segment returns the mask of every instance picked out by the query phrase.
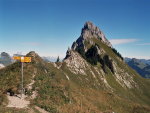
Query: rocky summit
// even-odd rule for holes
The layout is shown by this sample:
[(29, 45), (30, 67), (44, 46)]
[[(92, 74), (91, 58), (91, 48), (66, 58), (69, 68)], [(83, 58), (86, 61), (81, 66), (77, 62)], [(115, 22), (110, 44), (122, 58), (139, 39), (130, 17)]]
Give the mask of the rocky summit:
[(73, 43), (72, 48), (73, 50), (77, 50), (75, 49), (82, 47), (85, 49), (86, 52), (87, 48), (85, 46), (86, 42), (90, 43), (91, 44), (95, 43), (91, 40), (89, 39), (93, 38), (101, 40), (103, 43), (110, 47), (112, 47), (111, 43), (107, 40), (103, 32), (96, 26), (91, 22), (87, 22), (84, 24), (84, 28), (83, 26), (80, 37)]
[[(126, 71), (125, 67), (121, 67), (124, 65), (125, 65), (124, 61), (118, 56), (118, 52), (114, 51), (116, 49), (113, 49), (111, 43), (106, 39), (104, 35), (100, 30), (100, 29), (90, 22), (86, 22), (83, 28), (82, 29), (81, 35), (77, 40), (77, 41), (73, 43), (72, 48), (67, 51), (67, 53), (66, 57), (64, 61), (70, 70), (72, 72), (77, 74), (80, 73), (87, 75), (89, 72), (86, 70), (90, 70), (91, 75), (92, 75), (96, 78), (97, 75), (100, 76), (104, 74), (106, 76), (109, 72), (110, 71), (112, 75), (116, 75), (114, 77), (119, 84), (123, 87), (134, 88), (139, 86), (134, 82), (133, 77), (134, 75), (131, 73)], [(97, 70), (97, 65), (101, 65), (100, 66)], [(122, 66), (119, 65), (119, 63), (122, 65)], [(106, 83), (108, 85), (106, 81), (104, 84)], [(92, 68), (91, 69), (91, 64), (92, 66)], [(94, 65), (94, 69), (92, 69), (93, 68)], [(98, 73), (93, 73), (96, 72)]]
[(127, 65), (121, 55), (116, 49), (112, 47), (111, 43), (107, 40), (103, 32), (96, 26), (91, 22), (86, 22), (82, 29), (81, 34), (77, 40), (73, 43), (71, 49), (70, 47), (66, 53), (66, 56), (62, 62), (47, 62), (42, 59), (36, 52), (29, 52), (26, 56), (32, 57), (32, 63), (24, 63), (24, 75), (25, 79), (24, 86), (26, 90), (26, 98), (24, 98), (24, 101), (28, 101), (28, 106), (24, 107), (15, 109), (11, 107), (7, 107), (10, 99), (12, 104), (14, 99), (10, 97), (10, 95), (8, 99), (8, 92), (15, 95), (19, 95), (20, 87), (21, 89), (20, 82), (21, 79), (20, 74), (21, 65), (18, 61), (0, 70), (0, 111), (3, 113), (11, 112), (10, 113), (51, 113), (150, 113), (150, 92), (149, 88), (150, 84), (150, 79), (143, 78)]

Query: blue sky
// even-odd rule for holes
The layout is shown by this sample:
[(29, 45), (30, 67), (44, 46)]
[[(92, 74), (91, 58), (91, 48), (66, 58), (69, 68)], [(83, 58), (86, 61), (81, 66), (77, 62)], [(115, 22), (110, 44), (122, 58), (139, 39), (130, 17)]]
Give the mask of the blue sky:
[(44, 56), (57, 56), (64, 57), (68, 47), (72, 45), (72, 42), (76, 40), (80, 35), (81, 29), (86, 21), (91, 21), (101, 29), (105, 34), (108, 39), (112, 42), (114, 47), (125, 57), (148, 58), (150, 59), (150, 4), (150, 0), (0, 0), (0, 52), (4, 51), (11, 54), (19, 52), (25, 54), (32, 50), (36, 51), (39, 55)]

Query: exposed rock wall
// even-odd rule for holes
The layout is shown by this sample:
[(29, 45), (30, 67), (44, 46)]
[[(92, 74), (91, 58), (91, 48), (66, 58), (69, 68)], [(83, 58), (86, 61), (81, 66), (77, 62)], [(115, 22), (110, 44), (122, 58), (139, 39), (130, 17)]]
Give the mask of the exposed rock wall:
[(88, 65), (88, 63), (78, 54), (80, 53), (76, 53), (78, 52), (72, 50), (68, 50), (67, 53), (67, 57), (64, 61), (69, 69), (71, 69), (69, 70), (75, 74), (81, 74), (86, 75), (86, 74), (85, 70), (90, 67)]
[[(66, 57), (64, 61), (66, 64), (66, 65), (71, 72), (75, 74), (78, 74), (91, 76), (94, 80), (94, 85), (104, 84), (104, 86), (108, 89), (112, 89), (106, 78), (106, 76), (113, 76), (120, 85), (125, 88), (133, 88), (138, 87), (137, 83), (133, 80), (133, 76), (131, 72), (130, 74), (126, 69), (122, 69), (118, 64), (117, 62), (121, 62), (124, 63), (119, 59), (120, 57), (116, 54), (117, 52), (112, 46), (111, 44), (106, 38), (102, 31), (96, 26), (90, 22), (86, 22), (83, 28), (82, 27), (81, 36), (72, 44), (72, 48), (67, 51)], [(96, 41), (98, 41), (103, 42), (101, 43), (96, 43), (93, 41), (93, 37), (94, 38), (100, 39)], [(109, 47), (108, 48), (101, 46), (101, 44), (103, 43)], [(116, 52), (115, 55), (116, 56), (112, 55), (114, 51)], [(99, 66), (96, 65), (101, 65)]]
[(86, 22), (83, 28), (82, 27), (81, 36), (76, 40), (77, 41), (73, 43), (72, 48), (73, 50), (77, 50), (75, 49), (82, 47), (85, 49), (86, 52), (86, 46), (85, 48), (84, 43), (86, 40), (90, 40), (90, 43), (93, 44), (93, 42), (89, 39), (94, 38), (95, 38), (99, 39), (108, 46), (111, 47), (112, 47), (111, 43), (107, 40), (103, 32), (96, 26), (91, 22)]

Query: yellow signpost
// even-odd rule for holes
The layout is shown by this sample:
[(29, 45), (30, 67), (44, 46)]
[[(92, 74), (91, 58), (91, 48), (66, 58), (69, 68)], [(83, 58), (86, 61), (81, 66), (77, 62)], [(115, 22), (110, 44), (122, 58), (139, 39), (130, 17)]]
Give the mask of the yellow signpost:
[(13, 59), (16, 60), (20, 60), (22, 62), (26, 62), (27, 63), (31, 62), (31, 57), (22, 57), (14, 56)]
[(23, 83), (23, 63), (25, 62), (26, 63), (30, 63), (31, 61), (31, 57), (24, 57), (14, 56), (13, 59), (15, 60), (19, 60), (20, 61), (22, 65), (21, 66), (21, 70), (22, 80), (21, 85), (22, 87), (21, 98), (24, 92)]
[(22, 58), (18, 56), (14, 56), (13, 59), (16, 60), (20, 60)]

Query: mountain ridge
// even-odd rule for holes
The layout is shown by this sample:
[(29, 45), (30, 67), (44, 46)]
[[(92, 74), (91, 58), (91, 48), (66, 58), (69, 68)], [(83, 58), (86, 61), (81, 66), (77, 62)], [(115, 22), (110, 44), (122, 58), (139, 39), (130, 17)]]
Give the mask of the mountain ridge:
[(150, 78), (150, 66), (147, 59), (147, 62), (144, 60), (132, 58), (133, 59), (128, 59), (126, 58), (125, 60), (128, 65), (136, 71), (143, 77), (148, 78)]
[[(32, 57), (32, 63), (24, 63), (24, 69), (25, 81), (24, 85), (26, 88), (32, 79), (32, 75), (35, 74), (35, 82), (31, 90), (27, 89), (27, 96), (29, 97), (35, 90), (37, 93), (37, 97), (31, 101), (31, 106), (23, 112), (28, 113), (31, 109), (35, 113), (34, 106), (37, 106), (44, 109), (48, 112), (53, 113), (76, 113), (74, 112), (83, 113), (83, 112), (90, 113), (110, 113), (114, 112), (125, 113), (146, 113), (150, 112), (149, 105), (150, 107), (150, 93), (149, 89), (150, 81), (141, 77), (133, 70), (128, 66), (120, 56), (116, 50), (112, 47), (101, 39), (95, 37), (93, 36), (98, 36), (96, 30), (97, 32), (98, 27), (94, 26), (94, 32), (89, 30), (93, 30), (93, 27), (89, 26), (85, 24), (83, 28), (90, 34), (86, 35), (81, 31), (81, 36), (76, 40), (77, 46), (72, 46), (72, 48), (67, 50), (65, 59), (61, 62), (47, 62), (42, 59), (37, 53), (33, 52), (29, 52), (26, 56)], [(19, 86), (20, 82), (20, 68), (21, 66), (19, 62), (16, 62), (0, 70), (0, 101), (0, 110), (4, 113), (8, 111), (15, 112), (12, 108), (4, 108), (7, 103), (6, 93), (9, 88), (17, 94), (21, 86)], [(84, 35), (84, 39), (89, 39), (85, 41), (79, 39)], [(36, 73), (33, 72), (36, 70)]]
[[(74, 50), (75, 50), (79, 47), (83, 47), (85, 50), (86, 52), (87, 49), (84, 45), (84, 43), (87, 43), (84, 41), (88, 41), (88, 39), (95, 38), (102, 40), (103, 42), (104, 43), (110, 47), (112, 47), (111, 43), (107, 40), (103, 32), (96, 26), (91, 22), (89, 21), (85, 23), (83, 28), (82, 29), (80, 37), (73, 43), (71, 48)], [(89, 43), (92, 44), (93, 43), (91, 39)]]

